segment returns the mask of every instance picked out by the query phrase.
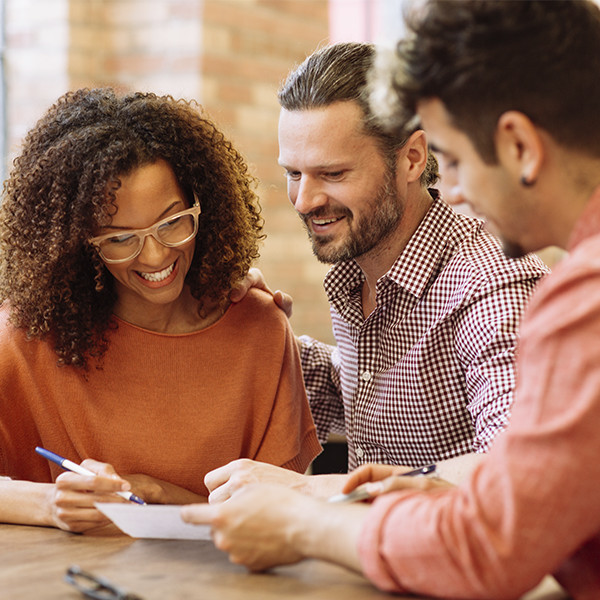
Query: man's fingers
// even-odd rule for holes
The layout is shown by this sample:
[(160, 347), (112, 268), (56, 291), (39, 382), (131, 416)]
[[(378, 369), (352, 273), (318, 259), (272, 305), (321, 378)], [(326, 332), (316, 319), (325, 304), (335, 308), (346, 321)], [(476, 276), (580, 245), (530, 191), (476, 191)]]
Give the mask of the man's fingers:
[(217, 488), (209, 494), (208, 499), (208, 504), (218, 504), (226, 501), (231, 497), (231, 493), (228, 485), (222, 485)]
[(276, 304), (286, 315), (289, 318), (291, 318), (293, 310), (293, 301), (292, 297), (288, 294), (279, 290), (278, 290), (273, 293), (273, 297)]
[(360, 485), (367, 482), (373, 481), (372, 474), (372, 469), (373, 465), (367, 464), (359, 467), (350, 473), (343, 486), (342, 491), (344, 493), (348, 493)]
[(293, 303), (292, 297), (288, 294), (279, 290), (273, 292), (267, 284), (263, 275), (259, 269), (254, 267), (248, 270), (247, 275), (232, 288), (229, 294), (229, 299), (233, 302), (240, 302), (246, 295), (251, 288), (261, 289), (272, 295), (275, 303), (286, 315), (289, 319), (292, 315)]
[(229, 479), (233, 470), (234, 470), (236, 460), (221, 467), (219, 467), (207, 473), (204, 479), (204, 483), (209, 491), (212, 491), (226, 483)]
[(207, 504), (193, 504), (191, 505), (186, 505), (181, 508), (181, 516), (183, 521), (194, 524), (211, 524), (215, 518), (220, 507)]
[(268, 286), (261, 271), (257, 268), (253, 266), (248, 272), (244, 279), (239, 282), (230, 292), (229, 297), (232, 302), (240, 302), (245, 296), (250, 288), (255, 287), (266, 291), (271, 294), (273, 293)]
[(364, 483), (382, 480), (394, 474), (409, 470), (408, 468), (389, 465), (365, 464), (350, 473), (342, 489), (342, 493), (347, 493)]
[(205, 475), (204, 482), (209, 491), (213, 491), (219, 487), (229, 482), (234, 475), (252, 467), (253, 462), (249, 459), (236, 459), (221, 467), (216, 468)]

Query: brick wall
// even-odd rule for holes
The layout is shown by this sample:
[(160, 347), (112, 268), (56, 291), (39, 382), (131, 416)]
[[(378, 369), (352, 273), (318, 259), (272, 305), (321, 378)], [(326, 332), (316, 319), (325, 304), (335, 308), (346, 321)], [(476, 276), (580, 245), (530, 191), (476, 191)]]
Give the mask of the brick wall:
[(69, 82), (72, 89), (87, 86), (111, 85), (129, 90), (139, 90), (170, 94), (177, 97), (197, 98), (201, 97), (202, 25), (202, 3), (196, 0), (70, 0), (69, 26), (70, 32), (69, 61)]
[(18, 151), (19, 140), (55, 99), (69, 89), (109, 85), (125, 90), (148, 90), (199, 100), (245, 156), (260, 182), (259, 189), (268, 237), (263, 246), (259, 264), (272, 287), (287, 290), (295, 299), (293, 322), (296, 333), (307, 333), (328, 341), (332, 339), (327, 303), (321, 284), (326, 268), (315, 260), (299, 220), (287, 200), (282, 170), (277, 165), (277, 123), (279, 110), (275, 92), (290, 68), (328, 39), (328, 0), (4, 0), (6, 40), (5, 59), (8, 162)]
[(7, 164), (14, 157), (22, 137), (54, 100), (68, 89), (69, 81), (67, 66), (68, 34), (68, 0), (4, 0), (5, 40), (5, 53), (4, 58), (6, 95), (5, 99)]
[(261, 253), (260, 266), (271, 286), (291, 292), (295, 300), (292, 324), (296, 333), (308, 333), (326, 341), (332, 340), (327, 300), (322, 288), (322, 280), (327, 268), (314, 258), (302, 225), (287, 199), (283, 170), (278, 166), (277, 126), (279, 111), (276, 95), (278, 87), (292, 66), (300, 62), (320, 44), (328, 41), (328, 0), (250, 0), (234, 2), (206, 0), (204, 7), (203, 32), (203, 100), (207, 109), (224, 128), (250, 162), (252, 170), (258, 177), (267, 237)]

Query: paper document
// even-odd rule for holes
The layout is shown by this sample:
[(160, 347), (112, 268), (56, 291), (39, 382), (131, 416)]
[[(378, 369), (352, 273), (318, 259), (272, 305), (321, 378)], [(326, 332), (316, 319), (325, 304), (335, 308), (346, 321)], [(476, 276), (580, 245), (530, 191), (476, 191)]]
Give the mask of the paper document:
[(132, 503), (96, 503), (95, 506), (117, 526), (123, 532), (133, 537), (144, 538), (211, 540), (210, 525), (196, 525), (187, 523), (182, 520), (180, 515), (181, 505), (139, 505)]

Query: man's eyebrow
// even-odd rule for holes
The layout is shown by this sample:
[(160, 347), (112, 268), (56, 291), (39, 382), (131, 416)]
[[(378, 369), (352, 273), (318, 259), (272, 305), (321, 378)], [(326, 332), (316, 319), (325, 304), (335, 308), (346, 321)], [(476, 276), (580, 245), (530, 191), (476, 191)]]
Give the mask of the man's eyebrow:
[(445, 152), (434, 144), (430, 143), (429, 146), (429, 150), (435, 153), (441, 154), (445, 154)]
[[(325, 163), (310, 165), (306, 170), (321, 171), (340, 171), (347, 170), (351, 168), (347, 160), (346, 162)], [(278, 160), (279, 166), (287, 170), (292, 171), (298, 171), (302, 169), (296, 167), (290, 166)]]

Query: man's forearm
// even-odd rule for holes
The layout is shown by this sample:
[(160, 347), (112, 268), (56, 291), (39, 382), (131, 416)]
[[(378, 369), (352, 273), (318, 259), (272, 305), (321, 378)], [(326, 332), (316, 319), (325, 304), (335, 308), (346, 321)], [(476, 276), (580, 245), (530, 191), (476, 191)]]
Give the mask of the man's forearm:
[(307, 508), (292, 526), (295, 532), (292, 538), (292, 542), (303, 556), (320, 559), (335, 563), (358, 572), (362, 572), (358, 551), (358, 543), (364, 519), (370, 507), (362, 503), (343, 506), (323, 504), (311, 505), (307, 504)]
[(293, 486), (299, 491), (320, 498), (327, 498), (332, 495), (340, 493), (347, 477), (347, 474), (320, 474), (320, 475), (303, 476), (300, 486)]

